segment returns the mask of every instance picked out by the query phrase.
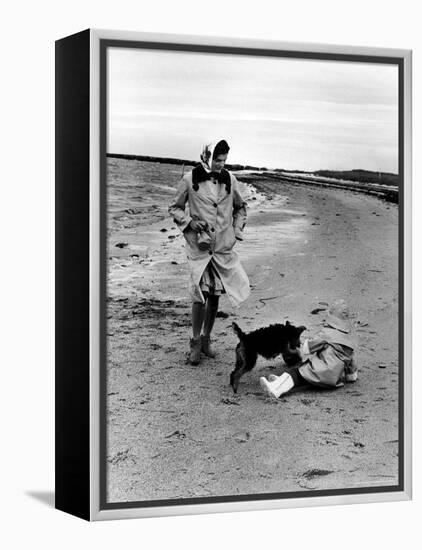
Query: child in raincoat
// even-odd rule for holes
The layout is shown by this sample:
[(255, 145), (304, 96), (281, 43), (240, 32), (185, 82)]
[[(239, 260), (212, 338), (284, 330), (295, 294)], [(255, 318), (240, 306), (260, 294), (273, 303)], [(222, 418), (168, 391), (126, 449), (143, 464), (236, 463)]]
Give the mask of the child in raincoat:
[[(185, 246), (190, 270), (190, 280), (189, 289), (192, 300), (192, 338), (190, 342), (190, 363), (195, 365), (200, 362), (201, 352), (210, 357), (215, 357), (215, 353), (210, 344), (210, 336), (218, 310), (219, 298), (222, 294), (226, 293), (232, 304), (236, 306), (246, 300), (250, 292), (249, 280), (240, 262), (237, 254), (233, 249), (237, 240), (243, 240), (242, 233), (246, 223), (246, 204), (241, 196), (236, 178), (224, 167), (230, 148), (224, 139), (213, 148), (209, 145), (204, 147), (201, 156), (201, 163), (183, 177), (179, 184), (175, 198), (169, 208), (169, 213), (182, 232), (186, 242)], [(190, 211), (184, 211), (187, 203)]]
[(316, 337), (305, 341), (301, 349), (304, 361), (298, 366), (290, 368), (280, 376), (270, 375), (268, 380), (264, 377), (260, 377), (260, 385), (267, 395), (278, 398), (296, 386), (307, 384), (328, 388), (334, 388), (342, 386), (346, 382), (354, 382), (358, 379), (357, 367), (354, 355), (356, 345), (352, 333), (348, 306), (344, 300), (337, 300), (330, 308), (323, 328)]

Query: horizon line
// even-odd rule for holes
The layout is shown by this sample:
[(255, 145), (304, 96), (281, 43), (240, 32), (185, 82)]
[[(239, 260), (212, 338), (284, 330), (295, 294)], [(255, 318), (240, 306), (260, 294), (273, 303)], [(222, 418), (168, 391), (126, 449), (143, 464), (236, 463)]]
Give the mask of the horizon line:
[[(366, 172), (374, 174), (382, 174), (399, 177), (398, 173), (382, 171), (383, 170), (370, 170), (363, 168), (356, 168), (343, 170), (337, 169), (322, 168), (315, 170), (289, 169), (281, 168), (268, 168), (264, 166), (260, 167), (246, 164), (236, 163), (229, 163), (225, 165), (232, 170), (243, 170), (250, 169), (254, 170), (294, 172), (309, 173), (315, 173), (323, 171), (336, 172), (358, 172), (356, 171)], [(173, 157), (161, 157), (153, 155), (140, 155), (129, 153), (106, 153), (106, 157), (117, 158), (121, 158), (131, 160), (160, 161), (167, 164), (176, 164), (180, 165), (185, 164), (191, 166), (199, 165), (199, 161), (195, 161), (186, 159), (181, 159)]]

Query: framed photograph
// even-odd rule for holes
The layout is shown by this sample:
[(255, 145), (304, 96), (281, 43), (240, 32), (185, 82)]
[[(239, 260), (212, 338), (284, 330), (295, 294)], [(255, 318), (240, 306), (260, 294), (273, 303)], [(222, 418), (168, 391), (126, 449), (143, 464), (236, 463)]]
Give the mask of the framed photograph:
[(56, 41), (56, 508), (89, 520), (97, 520), (411, 499), (411, 51), (405, 50), (90, 30)]

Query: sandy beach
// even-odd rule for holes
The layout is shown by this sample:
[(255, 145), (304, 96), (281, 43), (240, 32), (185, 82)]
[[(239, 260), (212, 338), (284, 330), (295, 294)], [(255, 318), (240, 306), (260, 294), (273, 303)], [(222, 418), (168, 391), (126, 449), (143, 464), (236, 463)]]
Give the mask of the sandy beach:
[[(107, 501), (116, 502), (204, 497), (397, 485), (398, 477), (398, 206), (367, 195), (344, 190), (254, 181), (242, 184), (242, 192), (249, 204), (245, 240), (235, 246), (251, 281), (251, 298), (236, 310), (224, 296), (214, 330), (217, 359), (204, 358), (198, 367), (187, 364), (190, 329), (190, 301), (187, 294), (188, 273), (182, 236), (166, 212), (181, 173), (181, 167), (109, 158), (107, 313)], [(254, 370), (242, 378), (237, 396), (229, 385), (229, 374), (233, 368), (237, 339), (230, 326), (234, 320), (246, 331), (286, 320), (308, 327), (303, 338), (313, 335), (322, 324), (325, 307), (336, 298), (345, 298), (350, 305), (359, 345), (359, 380), (334, 391), (301, 388), (277, 400), (266, 398), (259, 388), (258, 377), (282, 371), (282, 358), (266, 361), (260, 358)]]

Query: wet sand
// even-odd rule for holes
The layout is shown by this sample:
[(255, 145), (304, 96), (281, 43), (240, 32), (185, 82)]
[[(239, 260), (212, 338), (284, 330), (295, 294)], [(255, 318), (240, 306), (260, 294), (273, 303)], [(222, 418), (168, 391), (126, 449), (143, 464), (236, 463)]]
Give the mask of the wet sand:
[[(112, 226), (109, 233), (107, 402), (108, 406), (108, 501), (115, 502), (302, 491), (396, 485), (398, 478), (398, 207), (375, 198), (341, 190), (313, 189), (291, 185), (264, 187), (257, 182), (255, 187), (243, 187), (250, 206), (244, 242), (235, 245), (251, 281), (252, 292), (248, 301), (235, 310), (225, 296), (221, 301), (222, 317), (217, 318), (214, 331), (217, 359), (204, 358), (198, 367), (186, 363), (190, 333), (190, 304), (187, 294), (187, 269), (182, 237), (170, 219), (162, 217), (174, 191), (172, 185), (165, 186), (154, 200), (153, 217), (145, 209), (141, 223), (122, 220)], [(340, 296), (350, 303), (359, 343), (359, 381), (336, 390), (299, 389), (275, 401), (261, 394), (258, 377), (282, 371), (282, 358), (266, 361), (260, 358), (254, 370), (241, 379), (238, 396), (232, 393), (228, 375), (233, 368), (237, 339), (230, 326), (235, 320), (245, 331), (288, 319), (294, 323), (308, 326), (304, 338), (317, 332), (325, 313), (311, 314)]]

